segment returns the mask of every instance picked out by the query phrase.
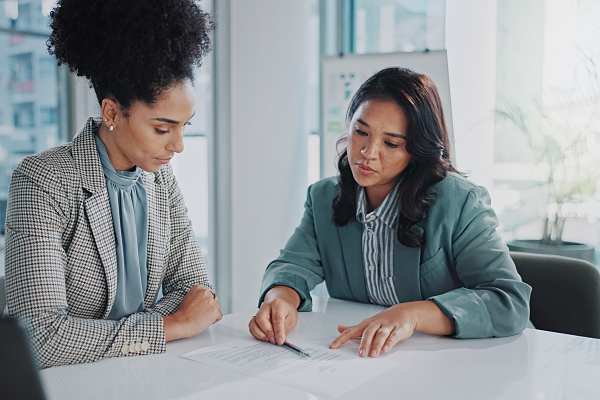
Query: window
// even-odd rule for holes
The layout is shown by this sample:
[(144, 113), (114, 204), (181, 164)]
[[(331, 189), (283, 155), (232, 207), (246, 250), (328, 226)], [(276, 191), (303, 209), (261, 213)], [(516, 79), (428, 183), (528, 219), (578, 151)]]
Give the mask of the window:
[[(66, 130), (60, 117), (58, 72), (56, 64), (52, 58), (48, 56), (46, 46), (48, 27), (47, 15), (42, 14), (42, 0), (20, 1), (8, 0), (0, 3), (0, 82), (1, 88), (0, 111), (0, 275), (4, 275), (4, 224), (8, 192), (12, 171), (24, 156), (39, 152), (67, 140), (63, 134)], [(38, 69), (37, 60), (44, 60)]]
[(34, 117), (34, 106), (33, 102), (27, 102), (25, 103), (17, 103), (13, 104), (14, 115), (13, 122), (15, 128), (31, 128), (35, 126)]
[[(600, 123), (596, 116), (600, 110), (600, 79), (597, 74), (600, 63), (600, 46), (597, 40), (597, 22), (600, 17), (600, 4), (592, 0), (569, 1), (511, 0), (469, 3), (440, 0), (345, 0), (339, 3), (351, 11), (335, 21), (343, 37), (341, 50), (356, 53), (383, 53), (393, 51), (422, 51), (426, 49), (446, 49), (448, 54), (458, 168), (470, 175), (471, 179), (488, 187), (505, 239), (541, 239), (546, 216), (559, 228), (564, 225), (563, 240), (582, 242), (598, 246), (600, 242), (600, 179), (597, 166), (600, 162)], [(331, 155), (325, 154), (326, 163), (330, 163)]]
[(43, 56), (39, 58), (39, 76), (44, 79), (48, 79), (53, 77), (56, 72), (56, 61), (54, 57), (48, 56)]
[(31, 33), (49, 33), (48, 19), (48, 15), (51, 9), (55, 6), (56, 0), (5, 0), (0, 3), (0, 28), (5, 28), (16, 31), (25, 31)]
[(427, 49), (441, 49), (445, 47), (444, 39), (445, 17), (445, 0), (357, 0), (353, 2), (352, 15), (352, 47), (355, 53), (384, 53), (396, 51), (421, 51)]
[(33, 72), (32, 53), (28, 51), (27, 53), (11, 55), (10, 58), (10, 65), (11, 73), (10, 78), (13, 90), (17, 93), (29, 93), (33, 91)]
[(58, 117), (57, 108), (55, 107), (41, 107), (40, 110), (40, 125), (48, 126), (49, 125), (56, 125), (58, 121)]
[(19, 2), (18, 7), (18, 18), (14, 19), (15, 23), (13, 28), (20, 30), (28, 30), (32, 28), (32, 4), (24, 2)]
[(546, 216), (553, 220), (557, 214), (565, 219), (563, 239), (596, 245), (600, 245), (600, 193), (598, 189), (600, 178), (597, 167), (600, 157), (600, 122), (597, 117), (600, 106), (600, 79), (597, 74), (600, 63), (600, 45), (597, 40), (597, 21), (600, 17), (600, 4), (592, 0), (583, 0), (575, 2), (537, 1), (498, 1), (497, 12), (496, 92), (495, 129), (494, 135), (493, 196), (506, 235), (511, 238), (541, 239)]

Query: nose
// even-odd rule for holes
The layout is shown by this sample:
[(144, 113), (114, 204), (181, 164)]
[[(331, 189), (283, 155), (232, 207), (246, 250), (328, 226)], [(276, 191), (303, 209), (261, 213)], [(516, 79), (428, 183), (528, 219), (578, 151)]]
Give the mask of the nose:
[(173, 136), (173, 139), (166, 147), (168, 151), (176, 153), (179, 153), (183, 152), (184, 148), (183, 135), (183, 131), (180, 131)]
[(373, 160), (377, 159), (377, 157), (379, 149), (377, 144), (373, 141), (368, 141), (365, 146), (361, 149), (361, 154), (368, 160)]

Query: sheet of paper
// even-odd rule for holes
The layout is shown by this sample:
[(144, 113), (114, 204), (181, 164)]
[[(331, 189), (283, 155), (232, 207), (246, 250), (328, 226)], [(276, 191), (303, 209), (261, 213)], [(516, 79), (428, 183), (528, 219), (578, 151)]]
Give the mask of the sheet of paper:
[(347, 359), (349, 354), (341, 352), (335, 352), (322, 345), (303, 345), (302, 348), (310, 354), (310, 358), (303, 357), (283, 347), (257, 341), (252, 339), (244, 340), (236, 339), (229, 342), (200, 349), (183, 355), (182, 357), (200, 362), (215, 364), (229, 368), (234, 368), (248, 375), (255, 375), (293, 365)]
[(261, 379), (303, 390), (318, 395), (337, 397), (348, 391), (353, 389), (382, 374), (394, 365), (390, 358), (382, 358), (374, 359), (357, 357), (357, 343), (351, 343), (339, 350), (332, 350), (328, 348), (328, 343), (312, 342), (294, 343), (302, 348), (310, 354), (311, 358), (304, 358), (285, 348), (266, 343), (258, 342), (253, 339), (243, 340), (236, 339), (223, 344), (215, 345), (184, 354), (182, 357), (198, 362), (222, 367), (235, 369), (247, 376)]

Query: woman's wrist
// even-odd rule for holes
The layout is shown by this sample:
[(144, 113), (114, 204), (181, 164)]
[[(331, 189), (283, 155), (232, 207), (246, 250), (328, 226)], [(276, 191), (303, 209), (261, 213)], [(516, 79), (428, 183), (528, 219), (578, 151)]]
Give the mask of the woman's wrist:
[(279, 299), (284, 301), (291, 305), (293, 308), (297, 310), (301, 303), (301, 299), (297, 291), (287, 286), (280, 285), (272, 287), (266, 294), (264, 298), (264, 302), (270, 302), (276, 299)]
[(398, 314), (397, 313), (398, 319), (404, 320), (404, 323), (408, 323), (412, 325), (414, 330), (418, 332), (419, 318), (420, 318), (418, 305), (416, 303), (418, 302), (409, 302), (407, 303), (401, 303), (393, 306), (393, 308), (397, 310)]
[(407, 319), (413, 323), (416, 331), (428, 334), (441, 335), (450, 335), (454, 333), (454, 324), (441, 310), (432, 300), (423, 300), (421, 301), (417, 301), (399, 304), (396, 306), (405, 314)]
[(185, 337), (183, 324), (176, 311), (176, 313), (168, 315), (163, 317), (163, 323), (165, 335), (165, 342), (169, 342), (171, 341), (180, 339)]

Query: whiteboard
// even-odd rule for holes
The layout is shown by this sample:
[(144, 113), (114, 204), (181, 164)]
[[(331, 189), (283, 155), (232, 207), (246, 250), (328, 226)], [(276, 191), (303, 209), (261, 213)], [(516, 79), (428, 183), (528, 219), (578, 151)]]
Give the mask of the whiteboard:
[(408, 68), (416, 72), (428, 75), (436, 84), (442, 103), (449, 138), (451, 160), (455, 161), (453, 146), (454, 142), (447, 57), (446, 50), (444, 50), (421, 52), (405, 52), (363, 55), (346, 55), (342, 57), (325, 57), (322, 62), (321, 77), (321, 92), (322, 172), (323, 177), (337, 175), (337, 159), (336, 140), (346, 133), (345, 118), (347, 107), (352, 96), (362, 83), (375, 73), (387, 67), (397, 67)]

